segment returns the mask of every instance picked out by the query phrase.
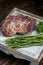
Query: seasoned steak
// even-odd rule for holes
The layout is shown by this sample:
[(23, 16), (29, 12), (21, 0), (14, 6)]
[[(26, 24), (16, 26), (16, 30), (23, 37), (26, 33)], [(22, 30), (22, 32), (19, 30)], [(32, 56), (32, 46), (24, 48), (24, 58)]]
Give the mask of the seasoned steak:
[(36, 22), (35, 20), (27, 16), (25, 16), (21, 14), (20, 14), (16, 16), (10, 16), (7, 18), (6, 19), (2, 25), (2, 31), (4, 35), (10, 37), (8, 36), (12, 36), (16, 34), (17, 33), (21, 34), (25, 34), (33, 30)]

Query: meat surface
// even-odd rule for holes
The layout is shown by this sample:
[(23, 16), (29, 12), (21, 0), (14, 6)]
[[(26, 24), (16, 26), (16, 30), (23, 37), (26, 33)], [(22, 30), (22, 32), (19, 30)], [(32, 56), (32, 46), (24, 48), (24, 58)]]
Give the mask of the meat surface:
[(20, 14), (16, 16), (10, 16), (7, 18), (6, 19), (2, 25), (2, 31), (4, 35), (8, 37), (11, 36), (15, 35), (17, 33), (21, 34), (25, 34), (33, 30), (36, 23), (36, 20), (33, 19), (27, 16), (25, 16), (21, 14)]

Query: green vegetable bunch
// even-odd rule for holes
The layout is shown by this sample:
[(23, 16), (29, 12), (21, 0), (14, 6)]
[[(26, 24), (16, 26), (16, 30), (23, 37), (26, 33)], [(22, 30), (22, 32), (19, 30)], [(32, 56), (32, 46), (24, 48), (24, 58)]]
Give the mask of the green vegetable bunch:
[(36, 28), (38, 32), (43, 32), (43, 22), (39, 22), (39, 23)]
[(43, 34), (38, 34), (34, 36), (17, 36), (19, 37), (12, 38), (5, 40), (6, 44), (10, 47), (14, 49), (21, 48), (25, 48), (31, 46), (39, 46), (43, 45)]

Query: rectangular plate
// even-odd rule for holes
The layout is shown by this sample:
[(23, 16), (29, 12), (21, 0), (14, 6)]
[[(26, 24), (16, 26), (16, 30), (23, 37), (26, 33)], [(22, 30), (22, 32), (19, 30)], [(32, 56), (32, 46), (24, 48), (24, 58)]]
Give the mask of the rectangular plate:
[[(3, 36), (2, 32), (1, 32), (1, 29), (0, 29), (0, 50), (4, 51), (5, 53), (7, 53), (7, 54), (12, 54), (14, 56), (18, 58), (25, 59), (27, 60), (33, 61), (33, 60), (38, 62), (40, 62), (41, 58), (43, 57), (43, 46), (33, 46), (33, 47), (26, 48), (26, 49), (24, 48), (24, 49), (22, 48), (21, 49), (17, 49), (17, 50), (12, 49), (6, 46), (6, 44), (4, 44), (4, 42), (1, 41), (4, 41), (6, 39), (11, 37), (5, 37), (5, 36)], [(28, 16), (32, 18), (36, 19), (36, 22), (38, 22), (38, 21), (43, 21), (43, 18), (42, 17), (36, 16), (37, 15), (31, 14), (31, 13), (24, 11), (17, 8), (14, 8), (11, 12), (6, 18), (8, 18), (10, 15), (15, 15), (16, 16), (17, 14), (22, 14), (26, 16)], [(3, 20), (1, 24), (3, 23)], [(30, 51), (27, 51), (27, 50), (30, 50)], [(33, 51), (35, 49), (35, 51)], [(33, 35), (32, 33), (30, 35), (32, 34)], [(15, 36), (12, 36), (15, 37)], [(26, 49), (28, 49), (26, 50)], [(36, 34), (36, 33), (35, 33)], [(28, 34), (27, 34), (28, 35)], [(31, 50), (30, 49), (31, 49)]]

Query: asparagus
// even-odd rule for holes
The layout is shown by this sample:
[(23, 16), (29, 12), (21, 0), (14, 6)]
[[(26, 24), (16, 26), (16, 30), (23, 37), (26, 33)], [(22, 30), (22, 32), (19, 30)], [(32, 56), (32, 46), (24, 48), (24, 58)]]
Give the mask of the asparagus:
[(39, 46), (43, 45), (43, 34), (41, 33), (42, 34), (38, 34), (34, 36), (20, 36), (13, 38), (12, 38), (5, 40), (6, 44), (10, 47), (14, 49), (21, 48), (23, 48), (31, 46)]

